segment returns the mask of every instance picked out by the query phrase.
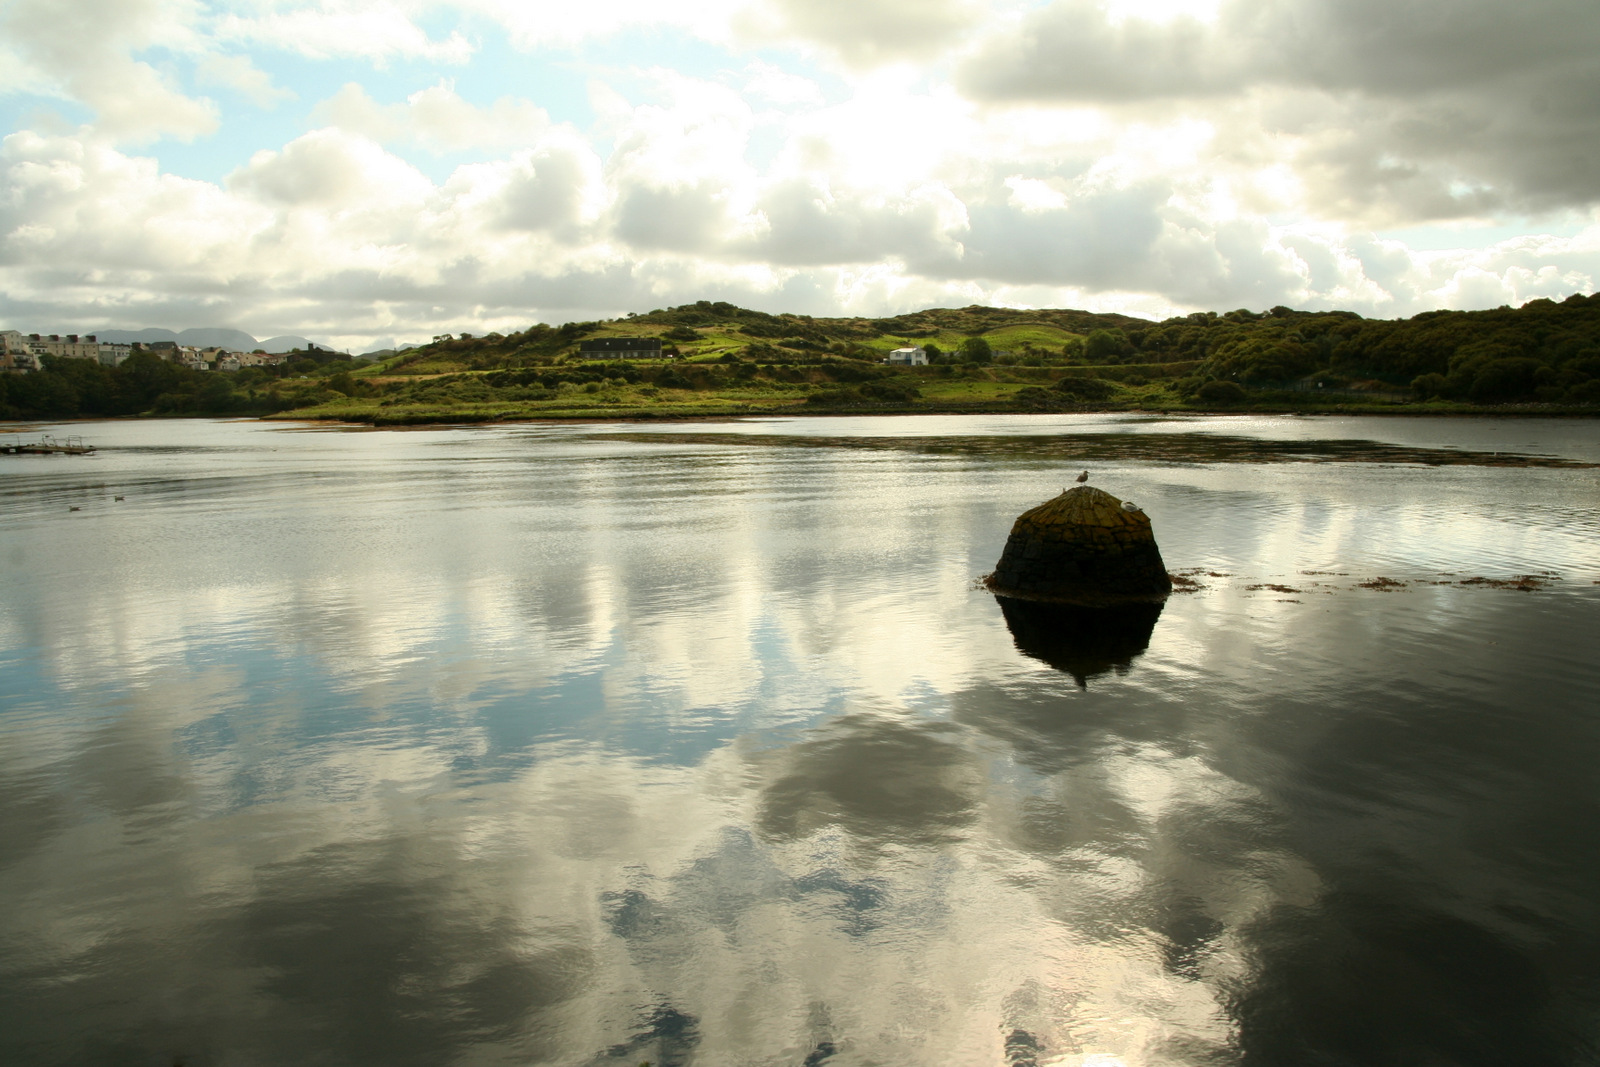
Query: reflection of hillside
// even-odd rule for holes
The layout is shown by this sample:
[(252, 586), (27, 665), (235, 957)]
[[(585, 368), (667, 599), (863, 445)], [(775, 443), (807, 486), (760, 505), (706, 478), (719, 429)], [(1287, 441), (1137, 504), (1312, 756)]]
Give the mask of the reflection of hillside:
[(1031, 601), (997, 595), (996, 599), (1019, 651), (1071, 676), (1083, 687), (1088, 679), (1112, 671), (1125, 674), (1134, 659), (1146, 651), (1163, 603), (1135, 603), (1105, 607), (1092, 607)]

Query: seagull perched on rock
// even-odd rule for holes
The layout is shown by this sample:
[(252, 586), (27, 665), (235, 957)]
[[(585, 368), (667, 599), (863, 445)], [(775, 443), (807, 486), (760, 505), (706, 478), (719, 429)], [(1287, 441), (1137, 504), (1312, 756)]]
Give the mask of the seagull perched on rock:
[(1086, 469), (1079, 474), (1075, 480), (1079, 484), (1086, 483), (1089, 477), (1089, 472)]
[(1121, 505), (1122, 509), (1128, 512), (1137, 513), (1141, 512), (1142, 510), (1139, 506), (1131, 501), (1123, 501)]

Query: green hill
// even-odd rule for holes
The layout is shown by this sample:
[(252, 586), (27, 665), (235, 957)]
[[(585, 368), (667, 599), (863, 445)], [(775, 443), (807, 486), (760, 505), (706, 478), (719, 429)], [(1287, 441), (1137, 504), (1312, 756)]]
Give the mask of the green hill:
[(954, 352), (967, 337), (984, 337), (995, 350), (1008, 351), (1038, 365), (1072, 361), (1065, 349), (1096, 329), (1136, 329), (1150, 323), (1129, 316), (1055, 310), (1017, 310), (973, 306), (961, 309), (932, 309), (886, 318), (818, 318), (791, 314), (773, 315), (721, 302), (704, 301), (608, 321), (569, 323), (559, 327), (537, 325), (516, 334), (454, 337), (415, 349), (364, 372), (368, 375), (433, 374), (536, 365), (577, 357), (580, 341), (608, 337), (659, 337), (670, 351), (687, 360), (716, 359), (730, 355), (758, 359), (882, 359), (886, 351), (903, 346), (932, 344), (945, 352)]
[[(655, 417), (825, 411), (924, 411), (1187, 410), (1600, 413), (1600, 296), (1575, 295), (1489, 311), (1425, 313), (1406, 320), (1369, 320), (1350, 312), (1303, 312), (1280, 306), (1264, 312), (1197, 313), (1160, 322), (1074, 310), (932, 309), (884, 318), (779, 316), (710, 300), (604, 321), (532, 326), (510, 335), (444, 337), (374, 364), (310, 359), (233, 373), (196, 371), (143, 354), (114, 369), (88, 360), (48, 359), (42, 373), (0, 375), (0, 418), (162, 414), (271, 414), (387, 423), (561, 417)], [(668, 359), (588, 361), (579, 350), (586, 338), (659, 336)], [(931, 347), (930, 366), (888, 366), (887, 351), (909, 345)]]

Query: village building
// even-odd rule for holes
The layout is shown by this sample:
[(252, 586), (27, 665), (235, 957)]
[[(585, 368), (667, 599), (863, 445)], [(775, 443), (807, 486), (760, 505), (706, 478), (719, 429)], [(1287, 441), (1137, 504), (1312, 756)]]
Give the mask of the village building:
[(0, 370), (9, 371), (23, 371), (33, 369), (31, 363), (32, 359), (23, 334), (19, 331), (0, 331)]
[(587, 359), (606, 360), (629, 359), (659, 359), (664, 355), (661, 338), (634, 338), (612, 337), (580, 341), (580, 354)]
[(25, 334), (16, 330), (2, 330), (0, 334), (0, 371), (24, 372), (41, 370), (43, 357), (92, 359), (107, 367), (120, 366), (136, 353), (143, 352), (199, 370), (220, 369), (237, 370), (244, 366), (274, 364), (288, 358), (288, 355), (242, 354), (217, 346), (202, 348), (181, 345), (174, 341), (120, 343), (102, 342), (94, 335)]
[(0, 331), (0, 370), (24, 372), (42, 370), (44, 357), (84, 359), (92, 359), (111, 366), (126, 358), (130, 351), (129, 346), (100, 344), (95, 335), (24, 334), (18, 330)]
[(102, 365), (114, 367), (123, 364), (131, 355), (133, 350), (130, 344), (102, 343), (99, 346), (98, 360)]
[(61, 358), (79, 358), (99, 360), (99, 344), (94, 334), (81, 337), (73, 333), (64, 337), (54, 334), (43, 336), (31, 333), (29, 340), (34, 351), (39, 355), (46, 355)]
[(893, 350), (889, 354), (886, 362), (896, 365), (914, 366), (927, 365), (928, 359), (925, 349), (918, 347), (907, 347)]
[(241, 353), (237, 352), (229, 354), (238, 360), (238, 367), (274, 366), (291, 358), (288, 353), (270, 354), (259, 352)]

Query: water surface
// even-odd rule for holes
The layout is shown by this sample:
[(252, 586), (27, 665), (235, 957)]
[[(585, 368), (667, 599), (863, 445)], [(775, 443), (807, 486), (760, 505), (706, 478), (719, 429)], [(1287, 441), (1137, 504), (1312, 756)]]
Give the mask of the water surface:
[[(0, 1060), (40, 1064), (1085, 1064), (1592, 1064), (1600, 1055), (1599, 787), (1600, 429), (1593, 421), (1010, 416), (768, 420), (652, 426), (568, 423), (387, 432), (194, 420), (77, 424), (96, 456), (0, 458)], [(1094, 483), (1150, 513), (1168, 566), (1191, 580), (1152, 620), (1018, 619), (973, 583), (996, 562), (1013, 516), (1055, 494), (1087, 465)]]

